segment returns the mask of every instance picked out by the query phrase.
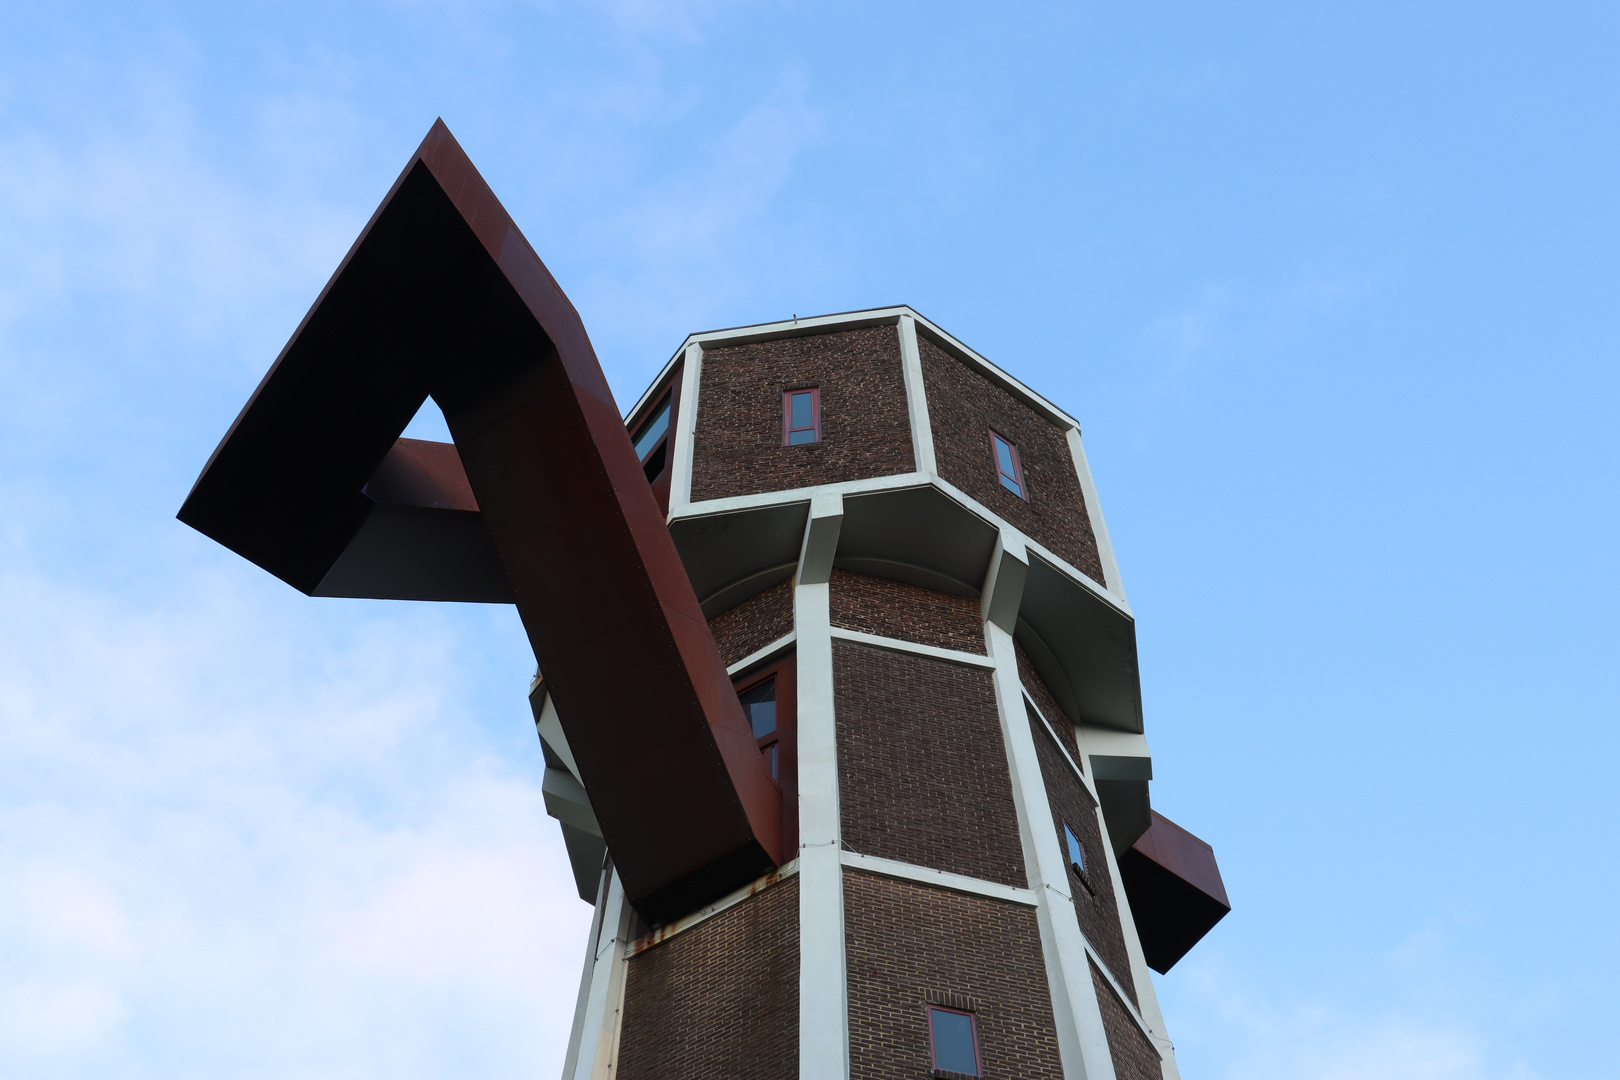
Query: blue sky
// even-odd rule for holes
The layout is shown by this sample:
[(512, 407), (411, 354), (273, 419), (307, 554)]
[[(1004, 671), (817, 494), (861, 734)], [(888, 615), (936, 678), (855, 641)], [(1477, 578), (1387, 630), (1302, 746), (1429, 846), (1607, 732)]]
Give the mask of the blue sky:
[(523, 696), (533, 662), (509, 610), (306, 599), (172, 520), (199, 467), (436, 115), (444, 117), (580, 309), (623, 406), (691, 330), (908, 302), (1079, 417), (1136, 615), (1158, 808), (1216, 845), (1236, 911), (1158, 987), (1188, 1080), (1543, 1080), (1613, 1076), (1613, 1009), (1620, 1001), (1615, 562), (1620, 270), (1620, 11), (1611, 4), (891, 5), (563, 0), (420, 3), (7, 5), (0, 19), (0, 1074), (20, 1077), (509, 1077), (558, 1071), (588, 920), (538, 792), (541, 760)]

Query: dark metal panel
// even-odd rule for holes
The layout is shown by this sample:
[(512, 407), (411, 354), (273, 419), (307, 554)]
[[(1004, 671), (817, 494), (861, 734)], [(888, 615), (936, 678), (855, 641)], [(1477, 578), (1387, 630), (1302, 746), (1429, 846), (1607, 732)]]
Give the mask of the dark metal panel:
[[(420, 501), (425, 490), (452, 504), (439, 512), (467, 514), (469, 492), (487, 528), (628, 895), (645, 916), (658, 922), (740, 886), (781, 863), (779, 796), (766, 773), (700, 608), (578, 315), (441, 121), (437, 122), (205, 468), (180, 513), (180, 518), (307, 593), (318, 590), (378, 506), (362, 489), (375, 477), (377, 494)], [(445, 414), (465, 473), (468, 493), (424, 450), (382, 468), (399, 433), (430, 392)]]
[(1155, 811), (1150, 828), (1118, 859), (1122, 878), (1147, 965), (1163, 975), (1230, 911), (1230, 905), (1211, 846)]

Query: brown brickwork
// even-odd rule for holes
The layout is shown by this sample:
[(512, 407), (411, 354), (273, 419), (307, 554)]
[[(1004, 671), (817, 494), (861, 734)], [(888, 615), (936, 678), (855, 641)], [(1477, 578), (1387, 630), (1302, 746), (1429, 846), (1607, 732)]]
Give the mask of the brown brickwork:
[(1159, 1055), (1146, 1035), (1132, 1019), (1125, 1007), (1094, 963), (1088, 963), (1091, 972), (1117, 1080), (1162, 1080), (1163, 1073)]
[[(888, 325), (719, 348), (704, 351), (694, 447), (691, 499), (697, 501), (911, 472), (915, 465), (896, 326)], [(794, 446), (783, 446), (783, 391), (819, 386), (822, 441)]]
[(834, 639), (834, 689), (842, 829), (845, 847), (861, 854), (889, 858), (1018, 887), (1028, 886), (1007, 764), (990, 673), (942, 661)]
[(970, 1007), (976, 1015), (984, 1076), (1005, 1080), (1053, 1080), (1062, 1074), (1036, 914), (1032, 908), (847, 869), (844, 878), (852, 1080), (927, 1080), (931, 1064), (926, 1009), (928, 1002)]
[(789, 579), (749, 599), (710, 620), (709, 625), (725, 665), (730, 665), (788, 634), (793, 630), (793, 581)]
[(1061, 850), (1065, 848), (1063, 829), (1065, 822), (1074, 830), (1083, 850), (1091, 892), (1071, 870), (1068, 880), (1080, 929), (1134, 1003), (1136, 995), (1123, 934), (1119, 910), (1108, 867), (1102, 831), (1096, 808), (1083, 785), (1062, 759), (1056, 743), (1032, 713), (1029, 719), (1053, 816), (1053, 824)]
[[(924, 335), (918, 337), (938, 470), (941, 476), (1096, 581), (1105, 585), (1096, 542), (1065, 433), (1023, 402), (945, 353)], [(989, 432), (992, 428), (1017, 446), (1029, 499), (1020, 498), (1000, 485)]]
[(1060, 706), (1029, 658), (1022, 645), (1015, 642), (1016, 656), (1021, 683), (1042, 713), (1055, 730), (1077, 765), (1084, 769), (1084, 761), (1079, 753), (1074, 724)]
[(799, 978), (798, 881), (792, 877), (629, 959), (617, 1074), (623, 1080), (781, 1080), (798, 1076)]
[(833, 626), (949, 649), (984, 654), (986, 650), (979, 601), (877, 577), (834, 570), (830, 584), (830, 618)]

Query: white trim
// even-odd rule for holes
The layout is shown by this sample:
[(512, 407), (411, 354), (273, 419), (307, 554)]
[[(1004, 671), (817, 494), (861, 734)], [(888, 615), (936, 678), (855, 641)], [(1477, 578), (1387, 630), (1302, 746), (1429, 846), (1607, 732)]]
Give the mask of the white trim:
[[(1013, 637), (993, 622), (984, 623), (989, 654), (996, 662), (994, 681), (997, 704), (1030, 887), (1037, 897), (1036, 909), (1064, 1076), (1082, 1076), (1092, 1080), (1116, 1080), (1095, 987), (1088, 970), (1083, 970), (1088, 948), (1074, 911), (1072, 897), (1053, 883), (1068, 883), (1068, 866), (1052, 824), (1053, 814), (1026, 710)], [(1054, 904), (1053, 897), (1065, 898), (1061, 908)]]
[(829, 629), (833, 638), (895, 651), (911, 653), (955, 664), (983, 669), (992, 669), (996, 667), (995, 661), (983, 655), (943, 648), (836, 627)]
[(1104, 586), (1118, 598), (1119, 604), (1128, 605), (1125, 590), (1088, 461), (1083, 447), (1080, 430), (1075, 426), (1067, 431), (1067, 439), (1081, 488), (1105, 581)]
[(604, 871), (599, 877), (599, 883), (587, 945), (580, 984), (576, 999), (576, 1006), (567, 1047), (562, 1075), (566, 1079), (574, 1076), (576, 1072), (593, 977), (597, 964), (597, 946), (603, 923), (606, 895), (609, 885), (608, 875)]
[(917, 339), (915, 317), (906, 313), (899, 318), (898, 327), (902, 365), (912, 437), (915, 470), (920, 474), (931, 478), (937, 476), (936, 456)]
[(914, 881), (955, 891), (972, 894), (1031, 907), (1036, 907), (1038, 902), (1034, 891), (936, 869), (875, 856), (869, 856), (846, 850), (841, 855), (842, 865), (849, 868), (866, 871), (885, 876)]
[(751, 897), (765, 892), (798, 873), (799, 863), (795, 858), (772, 872), (699, 910), (682, 917), (675, 922), (659, 928), (642, 937), (625, 943), (624, 952), (626, 960), (659, 945)]
[(1150, 973), (1146, 965), (1134, 919), (1124, 888), (1105, 822), (1099, 808), (1097, 816), (1104, 840), (1102, 847), (1118, 909), (1136, 994), (1136, 1003), (1133, 1008), (1131, 999), (1119, 991), (1117, 982), (1106, 964), (1098, 962), (1098, 967), (1115, 987), (1121, 1001), (1159, 1053), (1163, 1080), (1180, 1080), (1179, 1069)]
[(715, 499), (685, 504), (679, 516), (684, 519), (724, 514), (747, 510), (811, 501), (815, 496), (836, 494), (845, 496), (924, 486), (928, 480), (915, 472), (909, 472), (880, 477)]
[(850, 1074), (847, 977), (839, 788), (828, 584), (798, 584), (794, 591), (795, 603), (800, 848), (799, 1075), (807, 1080), (847, 1080)]
[(581, 1043), (573, 1074), (564, 1080), (610, 1080), (616, 1063), (624, 994), (626, 965), (620, 945), (627, 938), (632, 914), (617, 874), (613, 873), (608, 887), (601, 927), (603, 935), (611, 928), (611, 936), (599, 936), (594, 941), (594, 968), (584, 1012)]
[(670, 500), (668, 520), (672, 520), (690, 505), (692, 482), (696, 423), (701, 382), (702, 346), (695, 344), (685, 346), (685, 363), (683, 367), (679, 409), (676, 418), (676, 431), (671, 435), (672, 469)]
[(727, 675), (734, 676), (764, 662), (775, 658), (777, 654), (784, 652), (796, 642), (796, 633), (791, 631), (788, 634), (759, 649), (727, 667)]
[(1100, 806), (1100, 799), (1090, 778), (1072, 756), (1053, 726), (1020, 680), (1026, 707), (1032, 710), (1052, 739), (1063, 759), (1086, 790), (1095, 806)]

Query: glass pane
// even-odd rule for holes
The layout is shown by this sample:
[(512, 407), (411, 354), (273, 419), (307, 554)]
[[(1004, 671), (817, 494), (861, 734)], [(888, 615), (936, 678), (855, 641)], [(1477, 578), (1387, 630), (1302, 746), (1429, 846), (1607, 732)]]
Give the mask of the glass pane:
[(780, 780), (779, 771), (778, 744), (774, 744), (767, 749), (769, 771), (772, 779)]
[(667, 430), (671, 400), (667, 397), (654, 414), (645, 424), (635, 438), (635, 447), (638, 459), (643, 459)]
[(749, 719), (753, 735), (757, 739), (769, 734), (776, 730), (776, 717), (775, 682), (773, 678), (741, 695), (740, 700)]
[(790, 430), (794, 431), (805, 428), (813, 428), (814, 423), (812, 405), (814, 396), (809, 392), (790, 394)]
[(1010, 445), (998, 436), (992, 436), (999, 470), (1002, 475), (1008, 477), (1017, 477)]
[(1070, 862), (1084, 872), (1085, 868), (1084, 854), (1077, 837), (1070, 827), (1065, 823), (1064, 830), (1066, 843)]
[(930, 1009), (930, 1018), (933, 1038), (934, 1068), (974, 1076), (979, 1075), (972, 1020), (968, 1014), (937, 1009)]
[(1011, 492), (1022, 497), (1023, 493), (1020, 485), (1009, 475), (1002, 474), (1000, 478), (1002, 485)]
[(815, 432), (813, 428), (806, 428), (804, 429), (791, 431), (789, 434), (789, 445), (812, 443), (816, 441)]

